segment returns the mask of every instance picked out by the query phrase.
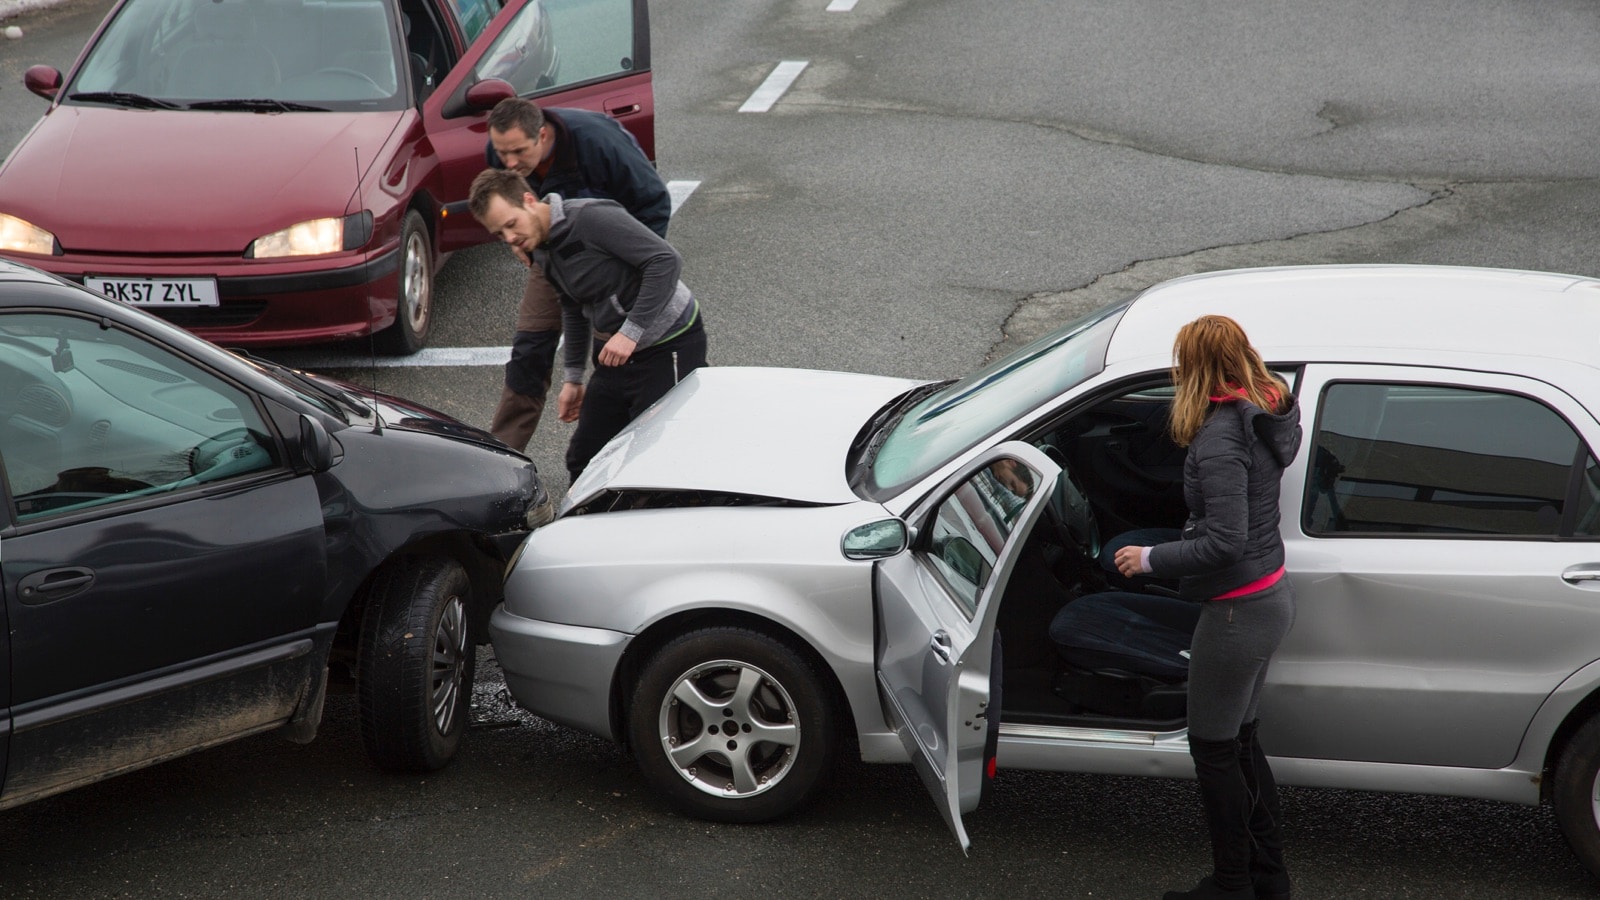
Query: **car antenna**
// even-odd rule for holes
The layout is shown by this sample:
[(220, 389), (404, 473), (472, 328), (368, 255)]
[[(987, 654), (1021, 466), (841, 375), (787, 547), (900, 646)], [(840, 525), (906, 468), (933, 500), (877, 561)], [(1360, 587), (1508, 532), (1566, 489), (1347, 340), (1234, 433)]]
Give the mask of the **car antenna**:
[[(379, 367), (376, 362), (376, 332), (369, 331), (368, 339), (369, 349), (369, 376), (374, 394), (371, 405), (373, 420), (373, 434), (377, 435), (382, 433), (382, 423), (377, 396), (380, 392), (379, 381)], [(359, 200), (360, 194), (361, 168), (359, 158), (359, 148), (353, 145), (352, 149), (355, 169), (355, 188), (351, 200)], [(371, 231), (375, 233), (376, 229), (375, 220)], [(402, 268), (401, 278), (404, 279), (404, 272)]]

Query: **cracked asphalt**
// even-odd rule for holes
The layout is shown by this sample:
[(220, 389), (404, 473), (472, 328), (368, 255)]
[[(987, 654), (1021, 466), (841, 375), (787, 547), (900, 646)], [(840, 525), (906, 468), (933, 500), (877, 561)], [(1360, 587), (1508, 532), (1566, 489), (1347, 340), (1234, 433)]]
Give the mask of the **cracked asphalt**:
[[(1136, 0), (861, 0), (851, 13), (823, 13), (823, 0), (660, 0), (652, 5), (660, 171), (702, 183), (671, 224), (688, 282), (705, 304), (714, 364), (803, 366), (929, 377), (955, 376), (1063, 321), (1170, 277), (1223, 268), (1311, 263), (1441, 263), (1600, 274), (1600, 7), (1591, 0), (1376, 0), (1179, 3)], [(486, 664), (467, 752), (448, 770), (425, 779), (383, 777), (366, 766), (348, 698), (331, 698), (323, 736), (305, 748), (262, 736), (0, 814), (0, 897), (431, 895), (681, 897), (705, 895), (1138, 898), (1191, 881), (1205, 866), (1192, 783), (1006, 772), (998, 796), (969, 820), (975, 851), (962, 858), (910, 768), (846, 765), (817, 809), (774, 826), (734, 827), (687, 821), (661, 807), (615, 747), (511, 710)], [(1472, 801), (1301, 789), (1285, 791), (1289, 842), (1299, 898), (1593, 897), (1596, 883), (1567, 852), (1548, 810)], [(461, 252), (439, 272), (438, 347), (508, 344), (519, 270), (501, 247)], [(67, 66), (108, 2), (73, 0), (62, 8), (18, 16), (26, 38), (0, 42), (0, 150), (17, 141), (44, 104), (20, 89), (21, 70), (35, 61)], [(496, 367), (341, 370), (484, 425), (500, 388)], [(811, 63), (769, 114), (735, 110), (780, 59)], [(530, 450), (560, 491), (565, 427), (547, 422)], [(124, 177), (109, 149), (105, 177)]]

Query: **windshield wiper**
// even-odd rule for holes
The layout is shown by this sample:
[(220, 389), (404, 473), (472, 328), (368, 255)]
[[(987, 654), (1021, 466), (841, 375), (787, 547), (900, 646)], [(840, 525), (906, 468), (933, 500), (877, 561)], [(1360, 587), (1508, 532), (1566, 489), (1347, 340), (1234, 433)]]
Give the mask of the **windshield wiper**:
[(312, 378), (300, 371), (257, 355), (241, 348), (233, 348), (232, 352), (256, 365), (287, 377), (300, 386), (333, 403), (335, 412), (348, 423), (349, 419), (339, 409), (350, 410), (363, 419), (377, 416), (375, 407), (369, 407), (348, 392)]
[(326, 107), (267, 98), (239, 98), (202, 101), (191, 103), (188, 109), (199, 110), (251, 111), (266, 112), (299, 111), (330, 111)]
[(180, 104), (131, 92), (115, 91), (100, 91), (98, 92), (80, 92), (69, 95), (68, 99), (86, 102), (101, 102), (130, 108), (147, 109), (183, 109), (187, 107)]

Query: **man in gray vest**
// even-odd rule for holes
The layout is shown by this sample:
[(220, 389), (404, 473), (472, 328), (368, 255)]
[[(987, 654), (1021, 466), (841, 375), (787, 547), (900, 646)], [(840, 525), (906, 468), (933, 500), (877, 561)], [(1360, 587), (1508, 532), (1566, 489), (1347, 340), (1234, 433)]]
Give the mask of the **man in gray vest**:
[[(515, 172), (491, 169), (478, 174), (471, 187), (468, 204), (474, 216), (494, 235), (534, 260), (560, 299), (563, 342), (563, 384), (557, 405), (560, 420), (579, 423), (567, 450), (566, 465), (574, 482), (600, 447), (692, 370), (706, 365), (706, 336), (697, 300), (680, 279), (682, 260), (673, 247), (613, 201), (602, 199), (566, 199), (555, 193), (539, 200)], [(584, 384), (586, 364), (593, 357), (594, 375)]]

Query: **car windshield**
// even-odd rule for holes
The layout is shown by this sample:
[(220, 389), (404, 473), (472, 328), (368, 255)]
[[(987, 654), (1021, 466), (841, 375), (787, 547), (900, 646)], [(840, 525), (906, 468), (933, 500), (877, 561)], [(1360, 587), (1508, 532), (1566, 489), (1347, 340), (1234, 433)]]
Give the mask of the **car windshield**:
[(87, 57), (67, 93), (68, 102), (107, 104), (140, 108), (236, 109), (254, 111), (399, 109), (405, 102), (394, 22), (387, 0), (132, 0), (121, 9)]
[(1101, 371), (1109, 338), (1127, 305), (1123, 304), (1095, 312), (975, 372), (916, 403), (890, 427), (873, 461), (867, 489), (873, 497), (893, 496), (1007, 425)]

